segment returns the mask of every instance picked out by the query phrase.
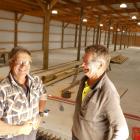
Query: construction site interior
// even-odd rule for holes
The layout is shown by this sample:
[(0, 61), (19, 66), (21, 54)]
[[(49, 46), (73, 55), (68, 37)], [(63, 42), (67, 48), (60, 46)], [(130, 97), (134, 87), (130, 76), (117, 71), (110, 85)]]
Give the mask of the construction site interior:
[(47, 89), (48, 98), (46, 108), (47, 114), (43, 119), (40, 126), (37, 137), (37, 140), (71, 140), (71, 132), (72, 122), (75, 104), (75, 100), (80, 80), (84, 74), (81, 65), (85, 47), (94, 44), (98, 44), (106, 46), (109, 50), (111, 57), (111, 61), (107, 73), (109, 77), (113, 82), (117, 89), (121, 99), (121, 106), (129, 127), (130, 134), (128, 140), (140, 140), (140, 106), (139, 108), (140, 100), (140, 85), (139, 87), (140, 79), (140, 20), (140, 0), (0, 0), (0, 79), (3, 79), (9, 73), (8, 59), (9, 51), (14, 47), (20, 46), (30, 50), (32, 57), (32, 62), (31, 73), (39, 76), (42, 78), (43, 82)]

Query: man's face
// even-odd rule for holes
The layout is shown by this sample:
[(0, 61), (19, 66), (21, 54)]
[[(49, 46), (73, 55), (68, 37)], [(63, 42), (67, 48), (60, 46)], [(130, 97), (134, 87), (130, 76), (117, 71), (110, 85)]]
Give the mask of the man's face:
[(19, 55), (18, 53), (16, 57), (14, 61), (13, 59), (13, 61), (10, 67), (11, 67), (12, 73), (13, 73), (15, 78), (26, 77), (27, 73), (28, 74), (30, 70), (31, 57), (26, 53), (19, 53)]
[(97, 61), (93, 59), (93, 55), (90, 53), (85, 53), (85, 55), (83, 57), (83, 63), (82, 64), (83, 70), (85, 74), (88, 78), (92, 78), (97, 75), (98, 69), (98, 62)]

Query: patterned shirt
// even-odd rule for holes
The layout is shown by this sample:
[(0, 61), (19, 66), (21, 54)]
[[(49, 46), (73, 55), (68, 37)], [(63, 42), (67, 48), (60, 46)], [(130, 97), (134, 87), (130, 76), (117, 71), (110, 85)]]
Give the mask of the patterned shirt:
[[(42, 82), (38, 76), (33, 76), (29, 75), (27, 76), (28, 82), (27, 81), (28, 90), (26, 94), (25, 91), (17, 82), (16, 82), (11, 74), (11, 72), (5, 79), (0, 82), (0, 116), (1, 120), (9, 124), (14, 125), (21, 125), (25, 123), (27, 121), (31, 120), (34, 122), (38, 116), (39, 112), (39, 100), (41, 95), (46, 93), (46, 90), (42, 83)], [(3, 136), (6, 138), (13, 137), (11, 136)], [(28, 98), (26, 95), (27, 93), (29, 96)]]

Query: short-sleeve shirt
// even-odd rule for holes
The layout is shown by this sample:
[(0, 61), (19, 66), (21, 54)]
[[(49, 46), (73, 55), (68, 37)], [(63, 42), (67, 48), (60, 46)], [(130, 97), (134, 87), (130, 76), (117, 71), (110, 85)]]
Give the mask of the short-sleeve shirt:
[[(4, 79), (0, 82), (0, 119), (6, 123), (13, 125), (21, 125), (25, 123), (27, 121), (31, 120), (34, 122), (38, 116), (39, 112), (39, 103), (40, 97), (42, 94), (46, 94), (46, 89), (43, 85), (42, 82), (38, 76), (35, 76), (27, 75), (28, 82), (27, 82), (29, 98), (27, 98), (25, 91), (14, 79), (10, 72), (9, 75)], [(13, 136), (4, 136), (4, 138), (8, 138)]]

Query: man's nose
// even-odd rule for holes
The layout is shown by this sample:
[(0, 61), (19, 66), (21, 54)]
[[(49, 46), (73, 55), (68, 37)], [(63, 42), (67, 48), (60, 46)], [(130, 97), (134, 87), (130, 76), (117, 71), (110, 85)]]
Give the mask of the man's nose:
[(82, 67), (84, 67), (86, 65), (85, 62), (82, 62)]

